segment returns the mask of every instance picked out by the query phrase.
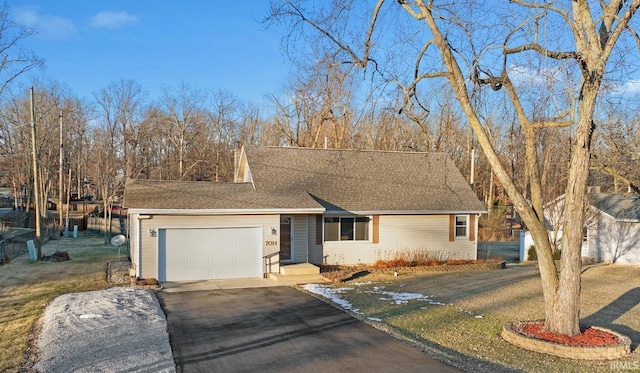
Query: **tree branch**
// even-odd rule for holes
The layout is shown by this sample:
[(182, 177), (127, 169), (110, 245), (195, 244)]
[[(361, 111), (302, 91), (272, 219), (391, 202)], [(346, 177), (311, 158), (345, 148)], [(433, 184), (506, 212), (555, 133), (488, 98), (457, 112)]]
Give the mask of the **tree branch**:
[(629, 179), (619, 173), (612, 167), (607, 165), (594, 154), (592, 154), (593, 159), (599, 163), (599, 167), (595, 167), (607, 173), (613, 177), (624, 182), (624, 183), (628, 184), (631, 189), (636, 193), (640, 194), (640, 186), (635, 184)]

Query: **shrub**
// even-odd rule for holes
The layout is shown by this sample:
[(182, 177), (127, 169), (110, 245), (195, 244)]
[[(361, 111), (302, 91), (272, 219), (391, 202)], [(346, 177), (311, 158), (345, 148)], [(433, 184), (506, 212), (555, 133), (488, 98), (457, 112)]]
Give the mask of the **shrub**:
[[(537, 259), (537, 254), (535, 250), (535, 246), (531, 245), (528, 250), (527, 255), (527, 260), (530, 261), (536, 261)], [(556, 260), (560, 260), (561, 256), (561, 252), (560, 250), (556, 250), (553, 254), (553, 259)]]
[(467, 264), (471, 262), (468, 260), (457, 259), (447, 260), (447, 264), (452, 265), (458, 265)]

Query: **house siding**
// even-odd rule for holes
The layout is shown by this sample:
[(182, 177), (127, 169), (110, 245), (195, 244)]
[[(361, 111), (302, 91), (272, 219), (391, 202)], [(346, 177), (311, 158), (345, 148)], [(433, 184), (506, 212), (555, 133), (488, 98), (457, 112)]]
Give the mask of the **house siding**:
[(588, 240), (588, 257), (601, 261), (628, 264), (636, 264), (640, 263), (640, 223), (628, 222), (618, 222), (602, 213), (589, 227)]
[[(260, 226), (263, 232), (262, 245), (262, 256), (279, 252), (279, 236), (271, 234), (271, 228), (279, 228), (279, 215), (227, 215), (205, 216), (163, 215), (153, 215), (151, 219), (135, 220), (139, 222), (139, 255), (136, 263), (138, 276), (144, 278), (158, 278), (158, 230), (169, 228), (222, 228)], [(272, 260), (273, 265), (270, 272), (279, 272), (277, 254)], [(149, 233), (149, 229), (156, 232), (155, 238)]]
[[(321, 225), (318, 228), (316, 218), (317, 220), (318, 215), (307, 215), (308, 236), (309, 262), (315, 264), (321, 264), (324, 262), (323, 257), (322, 232)], [(320, 237), (317, 236), (319, 232)], [(319, 218), (322, 219), (322, 216)]]
[(128, 225), (127, 230), (129, 233), (129, 251), (130, 259), (134, 269), (136, 268), (135, 263), (139, 263), (139, 257), (138, 259), (139, 249), (139, 232), (137, 228), (138, 220), (138, 214), (128, 214)]
[(308, 228), (307, 215), (293, 215), (293, 235), (292, 240), (293, 262), (296, 263), (303, 263), (308, 261)]
[[(327, 264), (370, 264), (379, 259), (387, 260), (393, 258), (397, 252), (417, 250), (425, 250), (438, 259), (444, 260), (451, 259), (477, 259), (477, 245), (475, 237), (458, 237), (453, 241), (449, 241), (449, 233), (450, 219), (449, 215), (380, 215), (379, 220), (379, 243), (376, 244), (372, 241), (324, 242), (323, 255)], [(471, 230), (468, 226), (468, 233), (475, 235), (476, 229)]]

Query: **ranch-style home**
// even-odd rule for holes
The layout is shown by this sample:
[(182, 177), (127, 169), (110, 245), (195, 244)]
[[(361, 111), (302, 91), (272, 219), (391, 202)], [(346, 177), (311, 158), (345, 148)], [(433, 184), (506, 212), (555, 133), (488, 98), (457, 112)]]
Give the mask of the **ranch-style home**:
[(248, 146), (236, 150), (234, 183), (167, 181), (129, 179), (125, 185), (124, 206), (128, 208), (132, 270), (139, 278), (155, 278), (162, 282), (173, 281), (260, 277), (279, 272), (282, 266), (295, 263), (330, 264), (349, 264), (372, 263), (379, 259), (392, 259), (397, 252), (423, 250), (440, 259), (476, 259), (478, 216), (486, 210), (449, 157), (441, 153), (370, 151)]

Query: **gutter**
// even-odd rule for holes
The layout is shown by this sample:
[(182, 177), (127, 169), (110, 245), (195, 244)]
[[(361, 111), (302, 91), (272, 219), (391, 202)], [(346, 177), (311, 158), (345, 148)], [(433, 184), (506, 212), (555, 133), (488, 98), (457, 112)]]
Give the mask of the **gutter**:
[(130, 208), (128, 210), (130, 214), (151, 215), (250, 215), (248, 214), (259, 215), (286, 214), (323, 214), (326, 210), (323, 208), (312, 208), (290, 209), (156, 209)]

